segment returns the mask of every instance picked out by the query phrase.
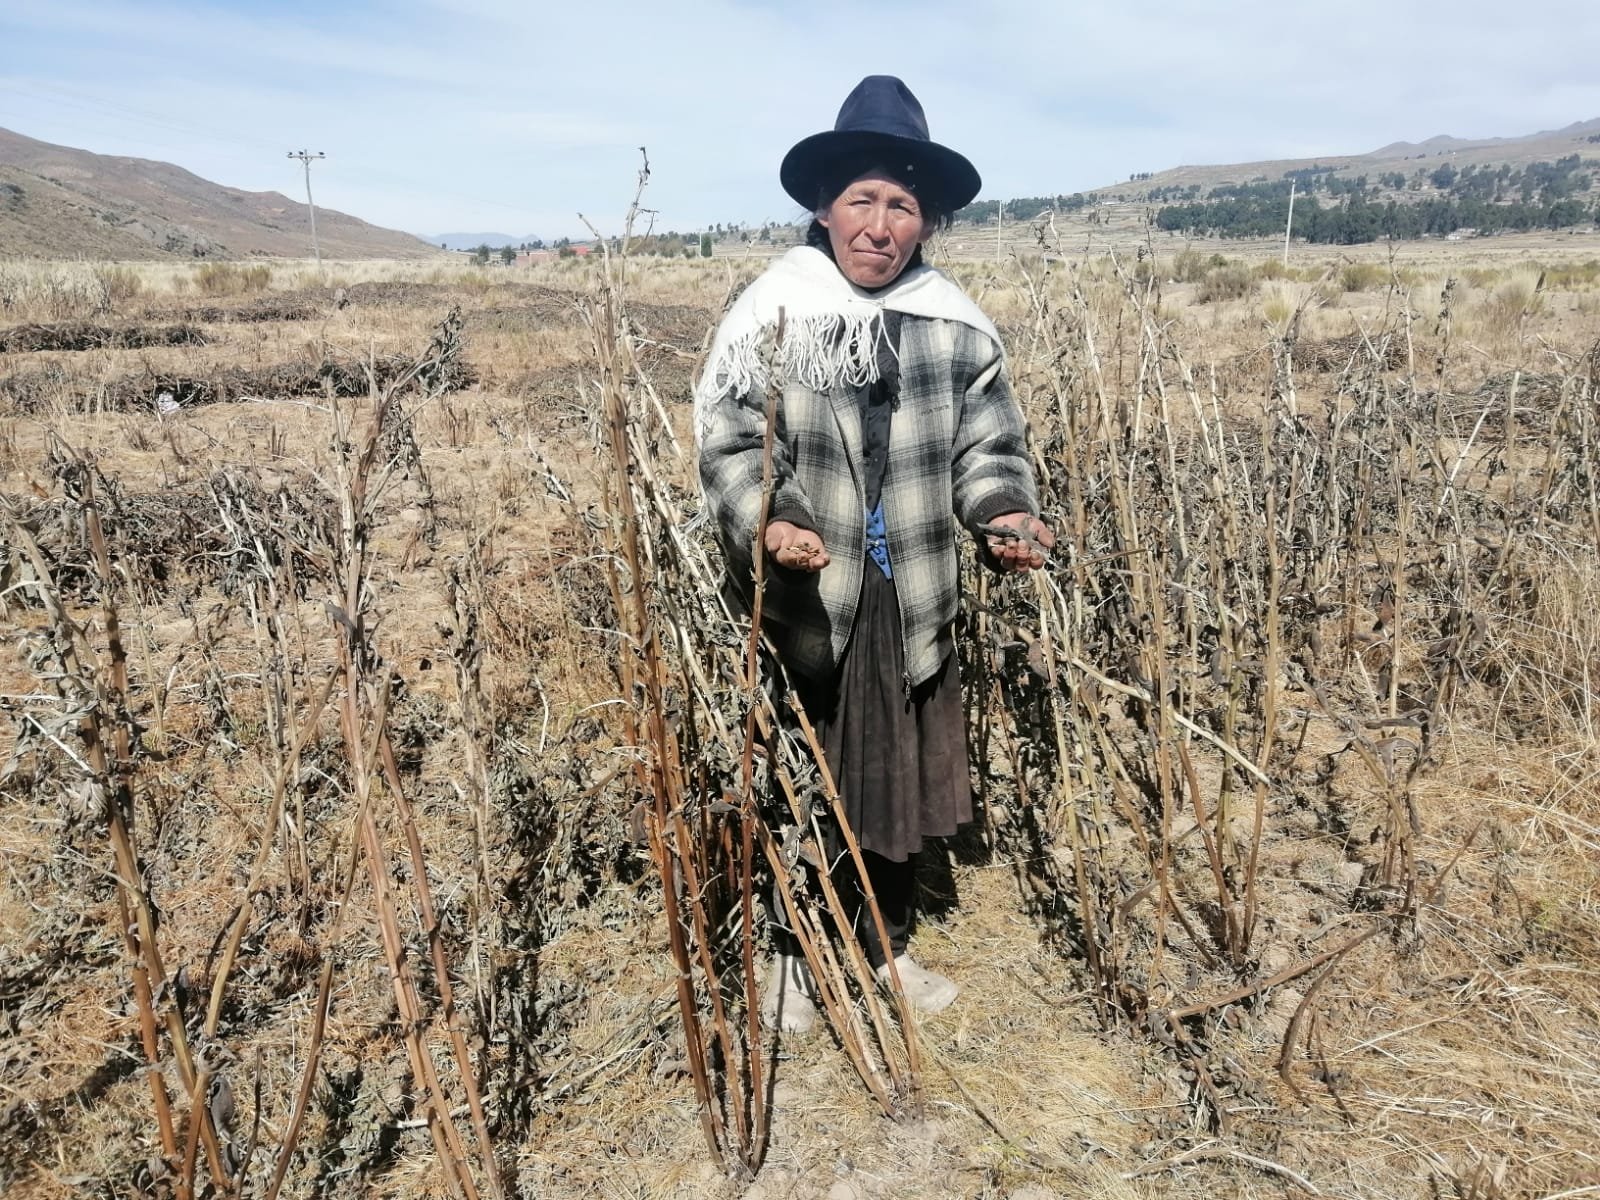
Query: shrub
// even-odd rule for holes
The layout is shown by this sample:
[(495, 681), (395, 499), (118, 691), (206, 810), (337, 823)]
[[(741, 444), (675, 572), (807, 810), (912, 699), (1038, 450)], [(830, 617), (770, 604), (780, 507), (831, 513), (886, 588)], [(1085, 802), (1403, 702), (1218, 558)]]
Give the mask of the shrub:
[(1546, 286), (1566, 290), (1574, 290), (1590, 286), (1600, 279), (1600, 260), (1590, 259), (1583, 263), (1571, 263), (1545, 268)]
[(1477, 306), (1476, 315), (1484, 333), (1492, 338), (1508, 339), (1517, 333), (1525, 317), (1536, 315), (1543, 308), (1543, 298), (1534, 283), (1524, 278), (1513, 278), (1505, 283)]
[(1263, 303), (1263, 316), (1269, 323), (1280, 327), (1288, 322), (1296, 307), (1294, 298), (1289, 289), (1282, 286), (1272, 287), (1266, 294)]
[(105, 295), (108, 305), (113, 307), (139, 295), (143, 287), (143, 282), (139, 274), (131, 267), (119, 265), (102, 265), (93, 269), (94, 278)]
[(1369, 262), (1352, 262), (1342, 265), (1338, 277), (1339, 285), (1344, 292), (1362, 292), (1372, 290), (1383, 285), (1387, 278), (1387, 271), (1381, 264)]
[(92, 275), (65, 265), (20, 264), (15, 271), (0, 271), (0, 310), (25, 318), (60, 320), (100, 316), (110, 307), (106, 289)]
[(1261, 280), (1283, 280), (1291, 277), (1291, 272), (1287, 265), (1277, 258), (1271, 258), (1259, 263), (1255, 268), (1255, 276)]
[(215, 295), (226, 294), (236, 290), (238, 268), (228, 263), (206, 263), (195, 271), (192, 278), (196, 290), (205, 295)]
[(1213, 269), (1227, 266), (1229, 260), (1217, 253), (1206, 255), (1190, 247), (1185, 247), (1173, 260), (1172, 278), (1179, 282), (1202, 282)]
[(272, 280), (272, 269), (265, 265), (242, 267), (235, 263), (215, 262), (202, 264), (194, 274), (193, 281), (198, 291), (206, 295), (215, 296), (264, 291)]
[(1244, 298), (1254, 290), (1256, 283), (1250, 270), (1241, 265), (1229, 265), (1212, 268), (1200, 283), (1196, 293), (1196, 302), (1203, 304)]

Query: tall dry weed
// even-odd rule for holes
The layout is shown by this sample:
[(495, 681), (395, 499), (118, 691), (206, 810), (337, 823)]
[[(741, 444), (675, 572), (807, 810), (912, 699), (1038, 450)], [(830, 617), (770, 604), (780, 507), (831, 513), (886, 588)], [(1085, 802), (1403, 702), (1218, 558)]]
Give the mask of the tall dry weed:
[(223, 296), (254, 293), (266, 290), (272, 282), (272, 268), (265, 264), (245, 266), (230, 262), (208, 262), (198, 267), (191, 276), (192, 284), (200, 294), (208, 296)]

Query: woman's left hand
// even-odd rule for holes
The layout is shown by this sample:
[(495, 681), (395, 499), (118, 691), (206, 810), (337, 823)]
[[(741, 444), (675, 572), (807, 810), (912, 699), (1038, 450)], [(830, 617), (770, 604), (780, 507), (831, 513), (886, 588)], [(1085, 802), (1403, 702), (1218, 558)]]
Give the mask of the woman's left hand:
[(1021, 572), (1042, 568), (1055, 544), (1055, 533), (1040, 519), (1030, 514), (1018, 512), (998, 516), (981, 528), (992, 565), (1003, 572)]

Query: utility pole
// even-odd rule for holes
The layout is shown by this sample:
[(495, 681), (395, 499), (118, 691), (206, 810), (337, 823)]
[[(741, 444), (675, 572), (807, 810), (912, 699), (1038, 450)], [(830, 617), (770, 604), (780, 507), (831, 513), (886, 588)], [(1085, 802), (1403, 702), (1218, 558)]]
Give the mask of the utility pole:
[(314, 203), (312, 199), (310, 176), (310, 165), (312, 160), (326, 158), (324, 152), (309, 153), (305, 150), (287, 153), (288, 158), (301, 160), (304, 167), (307, 199), (310, 222), (310, 228), (315, 258), (320, 272), (321, 266), (320, 250), (317, 238)]
[(1288, 262), (1294, 203), (1297, 180), (1292, 179), (1288, 208), (1288, 215), (1284, 242), (1283, 265), (1287, 268)]

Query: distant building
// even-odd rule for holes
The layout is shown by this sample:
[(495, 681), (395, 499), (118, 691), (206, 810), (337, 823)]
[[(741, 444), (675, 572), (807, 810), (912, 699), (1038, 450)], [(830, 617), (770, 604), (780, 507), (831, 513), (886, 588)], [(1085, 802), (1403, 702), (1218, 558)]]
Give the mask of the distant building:
[(560, 257), (562, 250), (569, 251), (572, 256), (585, 257), (593, 253), (594, 247), (587, 244), (572, 244), (566, 247), (520, 252), (512, 265), (519, 268), (552, 261)]

